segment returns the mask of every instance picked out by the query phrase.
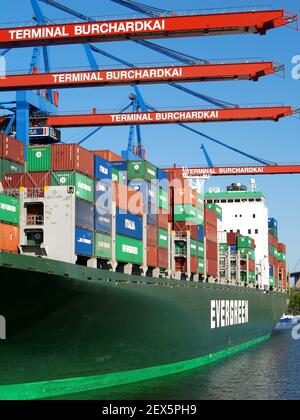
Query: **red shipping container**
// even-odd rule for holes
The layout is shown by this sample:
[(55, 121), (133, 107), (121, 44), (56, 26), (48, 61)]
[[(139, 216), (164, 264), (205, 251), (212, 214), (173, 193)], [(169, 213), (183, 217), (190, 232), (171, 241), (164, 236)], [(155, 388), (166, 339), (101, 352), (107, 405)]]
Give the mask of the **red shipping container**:
[(249, 271), (254, 272), (256, 271), (256, 266), (255, 261), (249, 260)]
[(256, 240), (252, 239), (252, 249), (254, 250), (256, 247), (255, 241)]
[(198, 257), (196, 256), (191, 256), (190, 262), (191, 272), (191, 273), (196, 274), (198, 271)]
[(216, 213), (213, 212), (209, 209), (205, 208), (204, 217), (204, 219), (205, 223), (209, 224), (213, 226), (217, 226), (218, 217)]
[(24, 164), (24, 143), (11, 137), (5, 136), (7, 135), (0, 134), (0, 157), (4, 159), (12, 161), (20, 164)]
[(269, 237), (269, 241), (268, 239), (269, 245), (270, 245), (274, 247), (275, 246), (275, 242), (276, 238), (270, 234), (268, 235)]
[(157, 247), (152, 247), (148, 246), (147, 251), (147, 266), (153, 268), (157, 267), (158, 259), (158, 251)]
[(197, 203), (197, 198), (196, 191), (195, 191), (188, 187), (187, 187), (183, 189), (178, 188), (174, 188), (174, 204), (177, 205), (192, 204), (195, 208)]
[(158, 245), (158, 230), (155, 226), (149, 225), (147, 227), (147, 247), (157, 247)]
[(184, 222), (176, 222), (174, 225), (174, 229), (176, 232), (180, 232), (184, 233), (189, 232), (191, 233), (191, 239), (197, 241), (198, 235), (198, 230), (197, 225), (192, 225), (188, 223)]
[(32, 190), (41, 189), (43, 190), (45, 186), (51, 186), (51, 174), (48, 172), (35, 172), (22, 174), (17, 173), (11, 174), (4, 174), (2, 179), (3, 189), (6, 190), (17, 190), (21, 188), (21, 187)]
[(187, 267), (186, 258), (180, 257), (176, 257), (175, 260), (175, 270), (176, 272), (180, 272), (185, 273), (187, 271)]
[(214, 259), (218, 259), (218, 243), (211, 242), (207, 240), (206, 243), (206, 258)]
[(117, 208), (127, 211), (133, 214), (143, 215), (143, 198), (142, 193), (135, 190), (131, 188), (129, 188), (125, 185), (117, 182), (113, 182), (113, 200), (116, 204)]
[(237, 239), (239, 235), (236, 233), (234, 233), (230, 232), (232, 233), (227, 233), (227, 241), (228, 245), (232, 246), (236, 246), (237, 244)]
[(276, 266), (274, 265), (278, 262), (277, 261), (274, 256), (269, 255), (269, 265), (274, 266)]
[(278, 238), (274, 238), (274, 247), (278, 249)]
[(19, 249), (18, 250), (20, 232), (19, 227), (4, 224), (0, 223), (0, 251), (10, 252), (14, 253), (18, 253)]
[(78, 145), (74, 144), (58, 144), (52, 146), (52, 171), (74, 171), (82, 173), (94, 179), (94, 155), (89, 151)]
[(161, 268), (168, 269), (169, 252), (168, 249), (157, 248), (158, 256), (158, 261), (157, 266)]
[(279, 243), (278, 246), (278, 251), (281, 253), (285, 253), (286, 255), (286, 245), (282, 243)]
[(212, 242), (217, 243), (218, 239), (218, 235), (217, 228), (216, 226), (213, 226), (209, 224), (205, 224), (205, 237), (207, 240), (208, 241)]
[(110, 162), (124, 162), (125, 160), (120, 156), (113, 152), (109, 150), (100, 150), (98, 151), (91, 151), (93, 154), (94, 155), (98, 156)]
[(163, 209), (159, 209), (158, 212), (158, 227), (163, 229), (168, 230), (169, 222), (169, 214), (165, 214)]
[(206, 261), (206, 271), (208, 278), (209, 276), (218, 277), (218, 261), (219, 260), (215, 259), (208, 258)]

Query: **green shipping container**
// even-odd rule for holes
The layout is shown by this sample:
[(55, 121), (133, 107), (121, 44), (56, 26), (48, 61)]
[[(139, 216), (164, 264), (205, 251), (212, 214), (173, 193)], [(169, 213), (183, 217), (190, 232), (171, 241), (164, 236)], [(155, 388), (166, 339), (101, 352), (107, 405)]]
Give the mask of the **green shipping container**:
[(33, 146), (35, 147), (29, 147), (27, 153), (27, 171), (30, 172), (47, 172), (51, 170), (51, 147), (49, 146), (43, 146), (37, 147)]
[(24, 171), (24, 166), (5, 159), (0, 159), (0, 177), (4, 176), (2, 175), (4, 174), (19, 173), (23, 173)]
[(206, 209), (207, 208), (216, 214), (217, 214), (218, 217), (221, 221), (222, 219), (222, 217), (223, 213), (222, 208), (218, 205), (214, 203), (207, 203), (206, 205)]
[(75, 172), (61, 171), (63, 172), (53, 172), (52, 176), (51, 185), (54, 186), (74, 186), (76, 190), (76, 197), (83, 200), (90, 202), (94, 202), (94, 180), (82, 174)]
[(2, 194), (0, 194), (0, 222), (2, 222), (10, 224), (19, 225), (20, 221), (20, 204), (19, 199)]
[(175, 205), (174, 208), (174, 216), (175, 222), (184, 221), (189, 221), (196, 224), (199, 224), (195, 222), (198, 220), (197, 215), (198, 209), (193, 206), (189, 204), (185, 204), (187, 205)]
[(205, 262), (203, 258), (198, 258), (198, 273), (200, 274), (204, 274), (205, 272)]
[(275, 278), (272, 276), (270, 276), (270, 287), (274, 287), (275, 283)]
[(255, 283), (256, 281), (256, 276), (255, 272), (249, 272), (248, 277), (249, 284), (250, 283)]
[(140, 179), (141, 180), (146, 180), (150, 181), (156, 179), (157, 179), (157, 168), (153, 165), (150, 163), (146, 161), (129, 161), (128, 164), (128, 181)]
[(158, 246), (159, 248), (168, 249), (169, 244), (168, 237), (168, 231), (163, 229), (159, 229), (158, 232)]
[(275, 228), (269, 228), (269, 233), (276, 238), (278, 238), (278, 228), (274, 227)]
[(228, 250), (228, 244), (226, 243), (220, 243), (219, 246), (219, 250), (222, 252), (227, 252)]
[(169, 208), (169, 193), (161, 188), (159, 188), (158, 191), (158, 202), (159, 208), (166, 210), (170, 209)]
[(278, 253), (278, 260), (282, 262), (286, 262), (286, 254), (284, 253)]
[(274, 255), (275, 259), (279, 259), (278, 247), (277, 249), (275, 246), (274, 251)]
[(237, 245), (238, 249), (244, 248), (247, 249), (252, 249), (252, 239), (250, 237), (246, 236), (239, 236), (237, 241)]
[(192, 256), (198, 256), (198, 245), (197, 241), (193, 240), (191, 240), (190, 243), (190, 251)]
[(99, 233), (95, 233), (94, 238), (95, 253), (95, 257), (109, 259), (113, 258), (112, 257), (112, 241), (111, 236), (106, 235)]
[(116, 257), (117, 261), (134, 264), (141, 265), (143, 264), (143, 242), (138, 240), (123, 236), (117, 234), (116, 243)]
[(198, 255), (200, 258), (204, 258), (205, 254), (204, 253), (204, 243), (202, 242), (198, 242)]
[(254, 261), (255, 259), (255, 251), (251, 249), (239, 249), (240, 253), (240, 257), (244, 259), (248, 259), (247, 258), (248, 255), (249, 259)]

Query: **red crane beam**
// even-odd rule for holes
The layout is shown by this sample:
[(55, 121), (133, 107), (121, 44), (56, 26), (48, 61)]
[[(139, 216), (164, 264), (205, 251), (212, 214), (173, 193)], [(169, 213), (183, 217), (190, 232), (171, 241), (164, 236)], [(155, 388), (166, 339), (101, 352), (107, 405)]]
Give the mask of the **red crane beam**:
[(251, 80), (256, 81), (261, 77), (273, 74), (282, 69), (282, 66), (277, 66), (272, 62), (253, 62), (251, 63), (213, 64), (205, 65), (181, 66), (125, 69), (114, 69), (94, 71), (89, 71), (50, 73), (39, 74), (36, 72), (33, 74), (9, 75), (0, 79), (0, 91), (9, 91), (56, 88), (72, 88), (93, 87), (109, 85), (138, 84), (177, 82), (200, 82), (215, 81), (238, 80)]
[(0, 49), (9, 48), (55, 45), (111, 41), (124, 41), (130, 39), (135, 39), (200, 36), (234, 34), (264, 34), (269, 30), (296, 22), (297, 14), (289, 14), (282, 10), (270, 10), (268, 11), (253, 11), (233, 13), (224, 13), (203, 15), (177, 16), (153, 18), (146, 18), (126, 20), (104, 21), (38, 26), (5, 28), (0, 30)]
[(296, 174), (300, 174), (300, 165), (274, 165), (272, 166), (237, 166), (205, 168), (203, 167), (194, 168), (190, 167), (182, 168), (169, 168), (163, 169), (169, 173), (178, 174), (178, 176), (183, 176), (188, 178), (206, 176), (230, 176), (253, 175), (263, 175)]
[(59, 128), (68, 127), (110, 126), (119, 126), (137, 124), (165, 124), (187, 122), (185, 123), (208, 122), (250, 121), (253, 120), (266, 120), (277, 121), (281, 118), (293, 115), (295, 111), (289, 106), (283, 106), (279, 107), (240, 108), (215, 109), (205, 110), (190, 110), (147, 112), (128, 113), (118, 114), (97, 114), (95, 109), (92, 114), (64, 115), (55, 115), (47, 117), (47, 125)]

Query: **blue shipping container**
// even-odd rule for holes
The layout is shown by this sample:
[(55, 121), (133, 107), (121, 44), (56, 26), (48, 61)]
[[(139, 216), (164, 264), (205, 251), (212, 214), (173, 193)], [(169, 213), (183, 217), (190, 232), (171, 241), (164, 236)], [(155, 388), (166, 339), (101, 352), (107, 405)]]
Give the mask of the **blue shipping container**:
[(83, 228), (89, 229), (90, 230), (94, 230), (94, 207), (92, 204), (88, 203), (82, 201), (77, 199), (76, 201), (75, 222), (76, 226)]
[(198, 225), (197, 230), (197, 240), (201, 242), (204, 242), (204, 226), (200, 225)]
[(117, 170), (124, 172), (127, 171), (127, 162), (125, 161), (121, 161), (119, 162), (111, 162), (112, 167), (116, 169)]
[(142, 180), (135, 180), (129, 182), (128, 186), (133, 189), (142, 193), (145, 204), (149, 202), (154, 204), (157, 205), (158, 195), (158, 193), (157, 182), (153, 182)]
[(276, 228), (278, 227), (278, 223), (276, 219), (273, 218), (269, 218), (268, 221), (268, 227), (271, 228)]
[(237, 254), (237, 246), (235, 245), (231, 246), (230, 247), (230, 251), (231, 255), (233, 255)]
[(94, 236), (92, 231), (87, 230), (79, 228), (76, 228), (75, 233), (75, 254), (80, 255), (93, 257), (94, 247)]
[(111, 182), (112, 178), (112, 167), (111, 163), (98, 156), (94, 156), (94, 176), (96, 180), (104, 180), (107, 182)]
[(96, 206), (106, 208), (110, 211), (111, 211), (112, 205), (112, 185), (102, 181), (96, 181), (95, 184), (95, 202)]
[(117, 234), (141, 240), (143, 239), (143, 226), (142, 217), (141, 217), (137, 215), (133, 215), (129, 213), (125, 213), (121, 210), (117, 210), (116, 221), (116, 228)]
[(112, 232), (112, 215), (111, 211), (108, 211), (107, 208), (97, 207), (95, 209), (95, 230), (98, 232), (111, 234)]
[(159, 181), (168, 180), (168, 173), (164, 171), (163, 170), (158, 168), (157, 171), (157, 178)]
[(273, 278), (274, 274), (274, 266), (270, 266), (269, 272), (270, 276), (272, 276)]

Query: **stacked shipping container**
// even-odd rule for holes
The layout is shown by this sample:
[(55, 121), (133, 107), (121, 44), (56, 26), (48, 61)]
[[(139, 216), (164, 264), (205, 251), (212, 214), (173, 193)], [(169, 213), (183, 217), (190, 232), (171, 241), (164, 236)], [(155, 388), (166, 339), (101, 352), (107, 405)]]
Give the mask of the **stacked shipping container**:
[(205, 276), (204, 246), (204, 200), (203, 195), (190, 187), (187, 180), (183, 179), (173, 179), (172, 174), (169, 176), (170, 184), (170, 193), (171, 199), (170, 218), (173, 226), (175, 237), (175, 242), (174, 246), (175, 250), (175, 270), (182, 273)]
[(20, 230), (19, 232), (20, 214), (20, 207), (18, 198), (7, 196), (9, 195), (0, 194), (0, 251), (12, 252), (16, 253), (18, 252), (19, 238)]
[(285, 244), (279, 243), (278, 240), (278, 224), (277, 219), (271, 218), (268, 220), (269, 236), (269, 246), (270, 284), (271, 287), (279, 287), (283, 289), (287, 289), (288, 287), (287, 279), (286, 256), (286, 248)]

